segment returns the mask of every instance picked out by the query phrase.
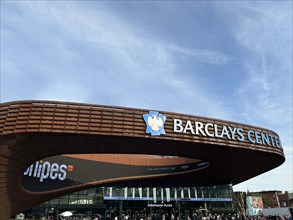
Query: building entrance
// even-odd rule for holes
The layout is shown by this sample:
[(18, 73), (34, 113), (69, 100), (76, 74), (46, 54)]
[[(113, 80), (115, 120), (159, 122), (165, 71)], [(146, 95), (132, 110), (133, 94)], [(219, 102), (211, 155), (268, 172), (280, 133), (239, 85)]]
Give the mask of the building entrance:
[(98, 215), (100, 219), (111, 220), (117, 218), (118, 220), (123, 219), (127, 220), (134, 219), (140, 220), (150, 218), (155, 220), (162, 219), (176, 219), (180, 216), (180, 219), (195, 219), (199, 216), (205, 215), (210, 212), (217, 213), (230, 213), (234, 211), (232, 196), (232, 187), (229, 185), (220, 185), (222, 186), (204, 187), (174, 187), (170, 188), (136, 187), (125, 188), (119, 187), (102, 187), (92, 188), (53, 199), (31, 209), (26, 211), (26, 215), (32, 215), (36, 217), (49, 216), (58, 217), (59, 214), (65, 211), (71, 211), (75, 216), (85, 218), (91, 218)]

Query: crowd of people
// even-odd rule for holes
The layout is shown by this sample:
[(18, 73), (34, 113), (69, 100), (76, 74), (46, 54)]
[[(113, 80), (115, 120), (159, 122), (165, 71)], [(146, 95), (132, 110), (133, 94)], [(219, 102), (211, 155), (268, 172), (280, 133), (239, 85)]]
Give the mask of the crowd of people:
[(238, 214), (225, 213), (220, 214), (209, 212), (205, 213), (201, 212), (197, 212), (193, 211), (190, 215), (190, 212), (180, 213), (175, 211), (169, 212), (165, 211), (149, 213), (137, 211), (132, 214), (123, 214), (120, 216), (115, 213), (110, 213), (103, 215), (99, 214), (95, 214), (91, 216), (79, 214), (74, 214), (71, 216), (65, 216), (59, 215), (55, 217), (51, 215), (45, 217), (37, 218), (30, 216), (29, 218), (25, 218), (22, 220), (34, 220), (38, 219), (45, 220), (293, 220), (291, 216), (282, 216), (278, 215), (272, 216), (260, 216), (262, 215), (255, 216), (245, 216)]

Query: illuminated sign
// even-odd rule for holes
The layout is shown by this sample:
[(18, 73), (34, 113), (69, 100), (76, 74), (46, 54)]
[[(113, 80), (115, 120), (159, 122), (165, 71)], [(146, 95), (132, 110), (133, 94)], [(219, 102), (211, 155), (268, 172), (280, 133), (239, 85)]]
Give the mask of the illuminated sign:
[(60, 179), (58, 180), (63, 181), (66, 179), (67, 171), (73, 171), (73, 167), (72, 165), (68, 165), (62, 164), (60, 165), (56, 163), (52, 163), (52, 164), (48, 161), (42, 162), (44, 161), (38, 161), (34, 164), (33, 164), (29, 167), (27, 169), (24, 173), (25, 176), (31, 176), (29, 177), (39, 178), (39, 181), (42, 182), (47, 179), (49, 178), (49, 179), (53, 180)]
[(173, 207), (173, 205), (169, 203), (165, 204), (166, 203), (158, 204), (154, 203), (156, 204), (150, 203), (146, 205), (149, 207)]
[(93, 204), (93, 199), (77, 199), (79, 200), (70, 201), (69, 204), (81, 204), (85, 205), (86, 204)]
[(247, 215), (254, 216), (261, 214), (261, 212), (263, 208), (263, 204), (262, 197), (260, 197), (248, 196), (246, 200), (247, 208)]

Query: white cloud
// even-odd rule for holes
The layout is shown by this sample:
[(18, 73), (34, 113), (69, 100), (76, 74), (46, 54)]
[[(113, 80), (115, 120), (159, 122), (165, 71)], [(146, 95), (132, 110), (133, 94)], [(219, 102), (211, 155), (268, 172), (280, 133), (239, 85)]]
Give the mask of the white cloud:
[(66, 81), (68, 82), (60, 81), (62, 82), (58, 82), (51, 84), (47, 84), (46, 87), (41, 90), (37, 93), (35, 98), (39, 100), (47, 100), (66, 101), (70, 101), (74, 100), (75, 102), (86, 103), (88, 100), (87, 96), (89, 96), (88, 92), (84, 86), (75, 81)]
[(226, 14), (227, 18), (239, 13), (230, 23), (233, 31), (231, 32), (234, 36), (240, 47), (247, 51), (247, 55), (243, 60), (244, 66), (248, 74), (248, 78), (234, 95), (235, 98), (242, 100), (242, 110), (239, 114), (245, 115), (245, 122), (258, 125), (264, 126), (278, 132), (282, 139), (285, 155), (287, 159), (285, 163), (276, 169), (238, 185), (234, 188), (245, 190), (248, 188), (254, 190), (261, 190), (278, 189), (280, 182), (274, 181), (277, 179), (282, 181), (283, 190), (292, 188), (292, 2), (282, 2), (282, 4), (275, 2), (242, 2), (238, 2), (233, 5), (219, 4)]
[[(139, 90), (144, 87), (153, 98), (143, 106), (154, 107), (163, 106), (161, 98), (180, 100), (186, 103), (190, 100), (196, 100), (202, 103), (201, 107), (196, 108), (198, 112), (206, 113), (223, 112), (213, 99), (199, 92), (200, 84), (195, 85), (180, 76), (174, 62), (176, 56), (187, 56), (209, 64), (222, 65), (229, 63), (233, 57), (220, 52), (203, 49), (186, 49), (173, 44), (169, 44), (157, 39), (145, 38), (136, 32), (136, 28), (122, 21), (104, 8), (95, 8), (95, 10), (86, 10), (75, 3), (55, 5), (50, 2), (23, 2), (21, 11), (28, 13), (30, 19), (40, 18), (36, 25), (46, 24), (46, 28), (53, 27), (55, 32), (51, 33), (45, 41), (48, 45), (53, 45), (55, 52), (44, 46), (43, 53), (51, 53), (51, 60), (42, 67), (43, 75), (49, 78), (48, 85), (38, 92), (37, 99), (62, 99), (72, 101), (90, 99), (95, 93), (99, 96), (112, 97), (106, 101), (129, 103), (129, 99), (138, 100), (146, 96), (145, 92)], [(70, 95), (70, 93), (62, 93), (61, 83), (65, 84), (69, 91), (76, 92), (83, 88), (89, 78), (87, 92), (82, 91), (81, 95)], [(83, 50), (88, 50), (86, 58), (75, 49), (73, 43)], [(194, 104), (189, 104), (189, 109), (190, 113), (194, 112)], [(81, 70), (82, 77), (73, 77)], [(71, 83), (74, 78), (82, 81), (77, 83)], [(86, 61), (92, 55), (92, 63)], [(57, 78), (58, 82), (55, 86), (53, 78)], [(101, 65), (108, 65), (103, 69), (99, 69)], [(100, 83), (98, 90), (94, 82)], [(87, 68), (82, 62), (91, 65)], [(52, 67), (52, 61), (58, 64)], [(106, 63), (102, 62), (104, 56)], [(52, 57), (55, 53), (58, 57)]]
[(175, 45), (170, 45), (165, 47), (168, 48), (173, 51), (184, 55), (191, 56), (200, 60), (207, 63), (217, 65), (223, 65), (227, 64), (233, 59), (231, 55), (226, 55), (220, 52), (216, 51), (206, 50), (208, 49), (202, 50), (192, 50), (184, 48), (179, 47)]
[[(194, 114), (239, 121), (250, 124), (264, 126), (278, 131), (285, 143), (286, 155), (292, 143), (292, 130), (288, 129), (292, 123), (292, 82), (292, 40), (292, 23), (288, 22), (290, 14), (286, 4), (274, 3), (234, 2), (217, 2), (217, 13), (227, 18), (228, 26), (224, 31), (230, 30), (235, 42), (226, 42), (230, 48), (236, 48), (237, 52), (229, 55), (229, 52), (202, 48), (183, 48), (175, 39), (175, 43), (169, 42), (155, 33), (147, 34), (153, 30), (145, 30), (132, 24), (130, 20), (123, 20), (104, 6), (102, 1), (97, 3), (96, 7), (90, 8), (80, 2), (49, 2), (27, 1), (23, 2), (4, 2), (19, 12), (7, 12), (2, 28), (9, 37), (2, 34), (1, 43), (7, 47), (4, 66), (0, 72), (5, 74), (4, 81), (9, 87), (19, 89), (17, 94), (5, 92), (5, 100), (9, 101), (21, 96), (19, 91), (32, 91), (26, 97), (30, 98), (33, 94), (35, 98), (129, 106)], [(218, 85), (205, 84), (198, 74), (197, 80), (190, 80), (193, 71), (179, 62), (181, 57), (200, 63), (207, 69), (218, 68), (223, 71), (223, 81), (225, 85), (236, 83), (224, 77), (225, 72), (231, 71), (230, 64), (236, 61), (244, 66), (233, 69), (237, 75), (239, 68), (245, 67), (240, 72), (247, 75), (231, 101), (231, 107), (227, 107), (227, 101), (218, 99), (218, 94), (209, 93), (209, 87)], [(291, 170), (287, 163), (279, 169)], [(227, 89), (220, 87), (219, 93)], [(212, 77), (206, 73), (205, 78)], [(288, 157), (289, 163), (293, 159)]]

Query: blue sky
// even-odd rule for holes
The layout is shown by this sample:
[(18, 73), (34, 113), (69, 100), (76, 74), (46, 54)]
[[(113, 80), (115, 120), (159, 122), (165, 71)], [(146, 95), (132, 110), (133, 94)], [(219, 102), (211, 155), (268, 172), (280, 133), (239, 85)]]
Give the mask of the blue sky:
[(282, 141), (287, 161), (278, 168), (235, 186), (233, 190), (292, 190), (292, 32), (292, 1), (127, 1), (1, 1), (1, 102), (17, 100), (56, 100), (132, 107), (191, 114), (229, 120), (271, 129), (279, 133)]

